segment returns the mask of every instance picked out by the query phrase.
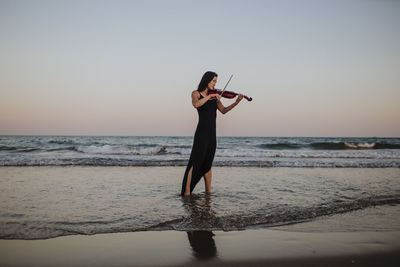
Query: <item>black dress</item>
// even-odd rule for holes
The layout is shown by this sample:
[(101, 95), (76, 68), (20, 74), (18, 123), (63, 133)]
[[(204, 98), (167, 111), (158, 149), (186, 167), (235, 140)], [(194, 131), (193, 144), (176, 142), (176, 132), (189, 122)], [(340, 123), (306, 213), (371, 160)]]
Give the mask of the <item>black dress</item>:
[[(197, 109), (199, 115), (199, 119), (195, 134), (191, 153), (187, 167), (183, 178), (181, 195), (184, 195), (189, 171), (191, 167), (193, 167), (190, 187), (190, 194), (198, 182), (211, 168), (216, 150), (216, 120), (217, 100), (210, 100)], [(200, 99), (204, 97), (200, 93)]]

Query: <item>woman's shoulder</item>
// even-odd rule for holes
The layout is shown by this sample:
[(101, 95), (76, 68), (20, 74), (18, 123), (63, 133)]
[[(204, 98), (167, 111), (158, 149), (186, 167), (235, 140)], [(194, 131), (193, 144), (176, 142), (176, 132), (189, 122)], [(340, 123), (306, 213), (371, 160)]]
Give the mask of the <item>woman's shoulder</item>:
[(200, 96), (200, 94), (198, 90), (194, 90), (193, 92), (192, 90), (192, 95), (191, 93), (192, 97), (196, 97), (199, 98)]

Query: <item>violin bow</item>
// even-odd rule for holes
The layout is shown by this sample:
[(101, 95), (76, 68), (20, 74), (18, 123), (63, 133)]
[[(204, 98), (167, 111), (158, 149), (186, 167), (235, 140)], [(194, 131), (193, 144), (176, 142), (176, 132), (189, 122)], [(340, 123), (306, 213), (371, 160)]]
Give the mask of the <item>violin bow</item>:
[(220, 95), (222, 96), (227, 87), (227, 86), (232, 78), (234, 76), (232, 75), (231, 75), (223, 90)]

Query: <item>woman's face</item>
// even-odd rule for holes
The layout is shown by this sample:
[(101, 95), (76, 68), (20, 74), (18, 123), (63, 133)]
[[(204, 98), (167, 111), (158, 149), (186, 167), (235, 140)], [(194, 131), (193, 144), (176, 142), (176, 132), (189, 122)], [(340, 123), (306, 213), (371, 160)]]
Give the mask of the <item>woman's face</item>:
[(214, 77), (211, 81), (211, 82), (208, 83), (208, 88), (209, 90), (213, 90), (217, 81), (217, 77), (215, 75)]

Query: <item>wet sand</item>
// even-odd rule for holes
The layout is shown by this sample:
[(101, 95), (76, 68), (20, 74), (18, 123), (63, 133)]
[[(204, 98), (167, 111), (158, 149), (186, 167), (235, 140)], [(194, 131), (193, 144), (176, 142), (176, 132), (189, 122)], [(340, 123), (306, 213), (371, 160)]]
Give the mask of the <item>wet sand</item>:
[(227, 232), (217, 231), (213, 232), (205, 231), (190, 232), (168, 231), (156, 231), (125, 233), (99, 234), (91, 236), (75, 235), (42, 240), (0, 240), (0, 266), (183, 266), (202, 265), (206, 264), (212, 266), (315, 266), (394, 266), (398, 264), (400, 259), (400, 232), (319, 232), (311, 233), (286, 231), (270, 229), (251, 230)]

